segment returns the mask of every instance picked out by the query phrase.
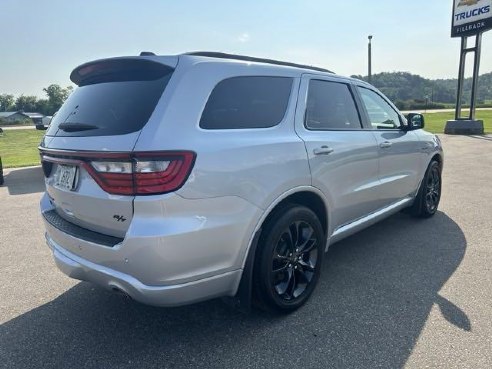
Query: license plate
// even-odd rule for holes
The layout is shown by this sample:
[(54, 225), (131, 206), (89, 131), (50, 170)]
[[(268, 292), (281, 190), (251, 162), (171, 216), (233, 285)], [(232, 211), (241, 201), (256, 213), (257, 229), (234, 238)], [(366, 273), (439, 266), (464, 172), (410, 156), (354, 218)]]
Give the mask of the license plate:
[(58, 165), (56, 171), (54, 175), (54, 186), (61, 189), (68, 190), (73, 190), (76, 185), (76, 181), (77, 167), (70, 165)]

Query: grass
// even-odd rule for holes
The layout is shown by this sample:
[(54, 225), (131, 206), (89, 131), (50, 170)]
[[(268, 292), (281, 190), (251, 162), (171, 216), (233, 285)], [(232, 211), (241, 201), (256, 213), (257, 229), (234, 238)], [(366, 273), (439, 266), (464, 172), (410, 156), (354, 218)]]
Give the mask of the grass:
[(4, 130), (3, 136), (0, 136), (0, 155), (2, 159), (2, 163), (4, 168), (22, 167), (26, 166), (39, 165), (40, 163), (38, 150), (37, 148), (45, 131), (43, 131), (32, 129), (25, 129), (23, 130)]
[[(443, 133), (446, 121), (454, 119), (454, 112), (441, 112), (437, 113), (430, 113), (424, 114), (425, 118), (425, 130), (435, 133)], [(482, 110), (476, 112), (476, 119), (484, 121), (484, 127), (485, 133), (492, 133), (492, 110)]]

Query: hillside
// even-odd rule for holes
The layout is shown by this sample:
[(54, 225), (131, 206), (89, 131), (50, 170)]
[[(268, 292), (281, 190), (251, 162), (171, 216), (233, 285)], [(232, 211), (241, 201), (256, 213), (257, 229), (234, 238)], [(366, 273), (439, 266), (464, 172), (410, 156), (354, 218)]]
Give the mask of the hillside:
[[(454, 104), (456, 99), (457, 79), (440, 79), (434, 80), (428, 79), (406, 72), (384, 72), (372, 76), (372, 84), (379, 89), (392, 100), (399, 105), (410, 100), (423, 101), (427, 98), (429, 103), (439, 103)], [(479, 76), (477, 102), (481, 104), (492, 102), (492, 72)], [(472, 83), (471, 78), (466, 78), (464, 86), (464, 103), (469, 103)], [(367, 77), (354, 75), (353, 77), (367, 81)]]

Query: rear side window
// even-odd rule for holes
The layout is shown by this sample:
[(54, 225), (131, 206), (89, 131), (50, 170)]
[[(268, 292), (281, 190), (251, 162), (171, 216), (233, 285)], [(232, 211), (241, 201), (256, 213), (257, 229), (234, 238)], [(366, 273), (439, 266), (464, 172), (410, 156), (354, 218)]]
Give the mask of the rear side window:
[(145, 63), (136, 67), (134, 62), (130, 68), (126, 69), (120, 65), (118, 69), (106, 70), (101, 74), (91, 76), (80, 82), (80, 86), (69, 97), (53, 119), (47, 132), (47, 136), (101, 136), (126, 134), (140, 130), (147, 123), (170, 79), (173, 69), (163, 65), (159, 67), (152, 66), (151, 73), (147, 73)]
[(305, 119), (305, 127), (311, 130), (343, 130), (362, 129), (360, 118), (351, 92), (347, 84), (335, 82), (319, 80), (311, 80), (309, 86), (306, 110)]
[(200, 127), (206, 129), (239, 129), (272, 127), (280, 123), (284, 118), (287, 108), (292, 87), (293, 78), (279, 77), (249, 76), (251, 77), (234, 77), (219, 82), (213, 90), (207, 102), (200, 121)]

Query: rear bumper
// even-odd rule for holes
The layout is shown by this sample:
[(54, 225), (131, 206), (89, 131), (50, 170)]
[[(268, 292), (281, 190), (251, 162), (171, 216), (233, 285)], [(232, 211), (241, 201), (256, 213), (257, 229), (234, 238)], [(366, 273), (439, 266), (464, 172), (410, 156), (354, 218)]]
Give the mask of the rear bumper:
[(165, 286), (148, 286), (131, 276), (91, 262), (80, 257), (66, 250), (59, 245), (46, 233), (46, 241), (53, 253), (54, 260), (61, 271), (70, 277), (94, 283), (108, 289), (120, 291), (140, 302), (151, 305), (162, 306), (176, 306), (188, 304), (224, 295), (233, 295), (241, 279), (242, 269), (187, 283)]
[(54, 208), (46, 194), (41, 200), (41, 210), (46, 230), (46, 239), (60, 270), (72, 278), (92, 282), (106, 288), (121, 290), (136, 300), (148, 304), (162, 306), (177, 306), (221, 296), (234, 296), (240, 283), (246, 252), (261, 211), (243, 200), (236, 197), (189, 200), (170, 194), (157, 198), (146, 197), (134, 202), (135, 212), (124, 238), (113, 245), (106, 245), (90, 231), (81, 233), (78, 225), (68, 228), (48, 217)]

